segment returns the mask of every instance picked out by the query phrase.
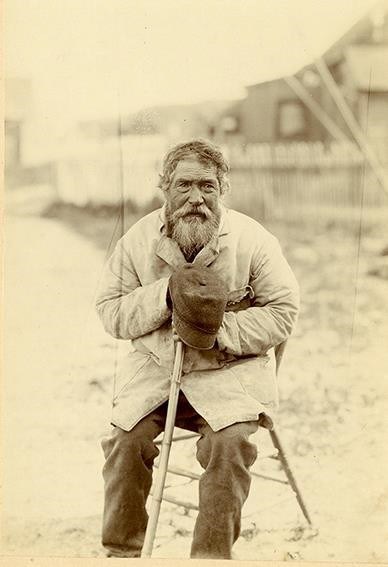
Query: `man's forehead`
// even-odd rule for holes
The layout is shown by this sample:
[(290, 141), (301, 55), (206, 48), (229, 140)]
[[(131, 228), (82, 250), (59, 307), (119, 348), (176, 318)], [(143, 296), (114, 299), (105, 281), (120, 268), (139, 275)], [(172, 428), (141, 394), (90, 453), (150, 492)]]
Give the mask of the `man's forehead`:
[(199, 175), (207, 177), (216, 177), (217, 169), (215, 165), (211, 163), (202, 162), (194, 156), (189, 156), (181, 160), (177, 164), (174, 173), (174, 177), (178, 177), (189, 175)]

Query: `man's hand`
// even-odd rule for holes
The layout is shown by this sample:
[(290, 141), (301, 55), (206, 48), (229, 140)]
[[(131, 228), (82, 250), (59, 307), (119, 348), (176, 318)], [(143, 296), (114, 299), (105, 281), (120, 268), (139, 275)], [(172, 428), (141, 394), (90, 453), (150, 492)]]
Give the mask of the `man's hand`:
[(172, 302), (174, 334), (187, 345), (193, 348), (207, 350), (214, 347), (217, 333), (222, 323), (228, 295), (226, 286), (219, 276), (209, 268), (190, 264), (184, 264), (171, 275), (168, 287), (167, 300)]
[(181, 340), (177, 332), (176, 332), (174, 324), (172, 322), (172, 337), (174, 342), (177, 342)]

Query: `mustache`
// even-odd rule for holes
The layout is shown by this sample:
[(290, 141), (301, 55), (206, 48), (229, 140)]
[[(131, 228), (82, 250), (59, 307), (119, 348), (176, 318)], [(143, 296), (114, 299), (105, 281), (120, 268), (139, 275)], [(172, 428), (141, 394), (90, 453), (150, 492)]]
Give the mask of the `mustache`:
[(185, 205), (172, 214), (173, 220), (177, 220), (186, 216), (193, 215), (197, 215), (202, 216), (209, 220), (213, 215), (209, 208), (203, 204), (201, 205)]

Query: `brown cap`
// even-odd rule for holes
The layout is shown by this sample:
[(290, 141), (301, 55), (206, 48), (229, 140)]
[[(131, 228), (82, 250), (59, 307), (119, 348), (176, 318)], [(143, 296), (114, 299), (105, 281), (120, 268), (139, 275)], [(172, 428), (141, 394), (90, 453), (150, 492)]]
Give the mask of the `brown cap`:
[(186, 264), (174, 272), (170, 279), (169, 289), (173, 307), (173, 322), (177, 333), (184, 343), (191, 347), (203, 350), (208, 350), (214, 347), (217, 334), (222, 322), (228, 295), (225, 283), (208, 267), (198, 267), (194, 264)]

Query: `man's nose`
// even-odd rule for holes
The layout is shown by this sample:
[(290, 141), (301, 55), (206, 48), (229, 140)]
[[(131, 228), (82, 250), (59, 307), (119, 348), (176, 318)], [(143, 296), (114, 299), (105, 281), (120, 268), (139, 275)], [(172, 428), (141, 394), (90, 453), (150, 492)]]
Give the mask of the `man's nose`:
[(192, 204), (202, 204), (204, 201), (203, 196), (201, 191), (197, 185), (194, 185), (191, 189), (189, 199), (189, 203)]

